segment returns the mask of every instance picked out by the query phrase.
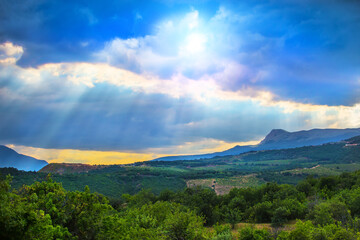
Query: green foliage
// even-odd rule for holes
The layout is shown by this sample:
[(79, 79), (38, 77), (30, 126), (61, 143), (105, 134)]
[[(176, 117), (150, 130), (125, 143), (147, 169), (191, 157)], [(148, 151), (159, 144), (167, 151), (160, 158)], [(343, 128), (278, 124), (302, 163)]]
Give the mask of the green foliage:
[(288, 221), (288, 218), (290, 214), (290, 210), (285, 207), (280, 207), (275, 210), (272, 218), (271, 219), (272, 226), (276, 227), (280, 227)]
[(322, 226), (334, 223), (339, 222), (344, 225), (344, 226), (349, 224), (352, 220), (350, 213), (345, 203), (341, 202), (340, 201), (336, 199), (332, 199), (331, 201), (322, 202), (313, 207), (309, 212), (307, 216), (308, 219), (312, 220), (315, 225), (322, 225)]
[(167, 239), (190, 239), (188, 240), (203, 239), (202, 232), (202, 222), (200, 218), (193, 213), (189, 211), (183, 212), (177, 210), (173, 214), (166, 218), (165, 223), (165, 227), (164, 227)]
[(271, 217), (273, 213), (273, 207), (271, 202), (267, 201), (266, 202), (262, 202), (258, 203), (251, 208), (247, 211), (250, 219), (258, 223), (262, 223), (269, 222), (271, 221)]
[(287, 231), (282, 231), (277, 235), (276, 240), (286, 240), (290, 239), (289, 235), (291, 234)]
[(228, 208), (224, 207), (223, 210), (224, 217), (225, 221), (231, 224), (232, 229), (236, 228), (235, 227), (235, 224), (241, 221), (242, 219), (242, 215), (243, 215), (241, 211), (235, 208), (236, 209)]
[(287, 233), (283, 232), (279, 235), (277, 239), (281, 239), (300, 240), (304, 239), (304, 240), (308, 239), (315, 240), (331, 239), (333, 240), (338, 239), (336, 240), (358, 239), (355, 233), (352, 229), (347, 229), (343, 228), (339, 225), (335, 224), (329, 224), (322, 226), (318, 225), (314, 225), (309, 221), (297, 221), (295, 229)]
[(140, 208), (137, 207), (128, 209), (124, 212), (109, 216), (105, 220), (105, 226), (107, 227), (101, 229), (98, 235), (100, 239), (204, 239), (205, 237), (204, 233), (203, 220), (193, 212), (178, 204), (166, 202), (157, 202), (144, 205)]
[(223, 234), (221, 233), (226, 233), (230, 232), (231, 234), (231, 230), (232, 228), (228, 225), (230, 224), (222, 224), (216, 223), (213, 227), (216, 235)]
[(233, 238), (233, 236), (231, 232), (230, 231), (228, 232), (223, 232), (218, 234), (211, 239), (213, 240), (232, 240)]
[(38, 206), (36, 202), (39, 199), (35, 193), (29, 195), (32, 201), (28, 202), (28, 199), (22, 196), (23, 195), (16, 192), (10, 192), (10, 184), (11, 178), (9, 177), (5, 180), (1, 181), (0, 186), (0, 239), (54, 239), (59, 238), (63, 239), (67, 238), (70, 239), (71, 235), (65, 227), (53, 223), (51, 216)]
[(256, 229), (253, 227), (249, 226), (249, 227), (242, 228), (239, 232), (239, 240), (264, 240), (271, 239), (271, 237), (270, 232), (264, 229)]
[[(238, 222), (271, 223), (275, 229), (271, 234), (269, 230), (250, 227), (242, 228), (239, 232), (239, 239), (353, 239), (359, 238), (360, 222), (359, 218), (360, 210), (360, 171), (355, 172), (317, 179), (312, 177), (308, 177), (296, 186), (284, 184), (270, 183), (257, 187), (233, 189), (227, 194), (219, 197), (212, 189), (196, 188), (189, 188), (175, 192), (168, 189), (156, 196), (151, 190), (143, 190), (134, 195), (124, 194), (122, 200), (112, 202), (116, 208), (111, 207), (109, 200), (103, 195), (91, 192), (89, 187), (85, 186), (83, 191), (68, 191), (63, 188), (62, 184), (54, 181), (49, 177), (44, 181), (22, 186), (18, 191), (10, 187), (11, 177), (9, 176), (0, 181), (0, 239), (233, 239), (232, 230)], [(308, 221), (299, 221), (292, 227), (288, 227), (287, 221), (304, 218)], [(213, 226), (213, 230), (206, 229), (204, 225)]]
[(231, 230), (234, 227), (230, 227), (230, 225), (228, 224), (222, 224), (224, 225), (218, 224), (218, 223), (213, 226), (215, 232), (215, 236), (212, 237), (212, 240), (232, 240), (233, 238), (233, 236)]
[(219, 204), (219, 200), (215, 192), (209, 189), (195, 188), (188, 188), (183, 191), (177, 194), (174, 200), (175, 201), (194, 210), (199, 215), (205, 218), (205, 224), (209, 226), (214, 224), (220, 220), (220, 216), (219, 209), (217, 205)]
[(156, 197), (151, 191), (142, 189), (139, 193), (138, 193), (134, 195), (127, 194), (123, 194), (122, 198), (123, 198), (128, 205), (132, 207), (140, 207), (146, 204), (148, 204), (152, 203), (156, 201)]
[(292, 231), (291, 231), (289, 235), (289, 239), (294, 240), (306, 240), (311, 239), (311, 231), (314, 226), (313, 225), (310, 221), (302, 222), (303, 221), (298, 221), (296, 224), (296, 228)]
[[(155, 200), (155, 196), (151, 193), (144, 191), (134, 196), (129, 196), (129, 206), (123, 211), (118, 212), (111, 207), (108, 200), (103, 196), (95, 193), (91, 193), (89, 188), (85, 186), (84, 191), (68, 192), (62, 188), (61, 184), (54, 182), (49, 178), (43, 182), (37, 182), (29, 186), (23, 186), (19, 192), (11, 192), (10, 183), (10, 177), (0, 182), (0, 239), (113, 239), (205, 239), (206, 235), (203, 225), (203, 219), (187, 208), (179, 204), (159, 201), (154, 203), (150, 200)], [(139, 200), (143, 200), (142, 205), (133, 203)]]

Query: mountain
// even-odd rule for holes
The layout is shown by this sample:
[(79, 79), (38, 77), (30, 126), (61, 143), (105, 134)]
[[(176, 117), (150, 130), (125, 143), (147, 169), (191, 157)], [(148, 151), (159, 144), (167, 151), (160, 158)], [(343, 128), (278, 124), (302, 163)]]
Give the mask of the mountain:
[(205, 159), (212, 158), (217, 156), (236, 155), (247, 152), (252, 151), (269, 150), (278, 149), (282, 149), (316, 145), (320, 145), (325, 143), (336, 142), (360, 135), (360, 128), (350, 128), (348, 129), (318, 129), (306, 130), (294, 132), (289, 132), (285, 130), (281, 129), (273, 129), (258, 145), (236, 146), (230, 149), (220, 152), (211, 153), (207, 154), (195, 155), (168, 156), (155, 159), (152, 161), (163, 161), (186, 160)]
[(0, 145), (0, 167), (13, 167), (19, 169), (17, 170), (33, 171), (37, 171), (39, 170), (48, 164), (46, 161), (42, 160), (35, 159), (35, 158), (24, 155), (18, 153), (12, 149), (5, 146)]
[(256, 147), (258, 145), (250, 145), (246, 146), (236, 146), (230, 149), (226, 150), (222, 152), (218, 152), (206, 154), (196, 155), (186, 155), (172, 156), (168, 156), (154, 159), (153, 161), (167, 161), (184, 160), (188, 160), (205, 159), (212, 158), (218, 156), (237, 155), (246, 152), (257, 150)]
[(306, 146), (315, 145), (320, 145), (325, 143), (341, 141), (352, 137), (360, 135), (360, 128), (355, 128), (353, 129), (314, 129), (306, 131), (290, 132), (280, 129), (276, 129), (272, 130), (258, 146), (264, 146), (269, 147), (274, 149), (285, 148), (289, 148)]

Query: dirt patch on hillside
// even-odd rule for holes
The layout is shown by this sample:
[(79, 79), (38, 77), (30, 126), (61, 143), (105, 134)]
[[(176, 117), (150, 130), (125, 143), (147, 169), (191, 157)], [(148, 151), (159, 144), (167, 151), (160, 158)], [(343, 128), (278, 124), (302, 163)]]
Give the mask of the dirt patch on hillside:
[(231, 189), (235, 188), (239, 188), (252, 187), (260, 185), (264, 183), (264, 181), (258, 178), (256, 174), (251, 174), (247, 175), (244, 175), (231, 177), (227, 178), (207, 179), (199, 179), (191, 180), (187, 181), (187, 187), (193, 187), (198, 186), (207, 187), (213, 189), (216, 193), (218, 195), (223, 195), (229, 193)]

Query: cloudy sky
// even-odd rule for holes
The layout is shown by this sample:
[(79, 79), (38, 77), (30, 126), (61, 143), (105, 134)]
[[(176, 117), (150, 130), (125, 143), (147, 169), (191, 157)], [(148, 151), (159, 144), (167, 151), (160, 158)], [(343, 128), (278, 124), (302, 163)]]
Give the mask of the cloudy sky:
[(315, 128), (360, 128), (360, 1), (349, 0), (209, 1), (204, 0), (114, 1), (83, 1), (1, 0), (0, 8), (0, 144), (9, 146), (22, 153), (53, 162), (73, 162), (113, 164), (147, 160), (166, 155), (204, 153), (223, 150), (239, 144), (250, 144), (258, 142), (272, 129), (277, 128), (293, 131)]

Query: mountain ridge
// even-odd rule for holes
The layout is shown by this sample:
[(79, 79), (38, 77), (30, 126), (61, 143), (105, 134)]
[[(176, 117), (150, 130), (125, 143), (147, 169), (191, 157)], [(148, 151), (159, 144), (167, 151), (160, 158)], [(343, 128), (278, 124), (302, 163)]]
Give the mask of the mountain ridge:
[(17, 170), (32, 171), (37, 171), (49, 164), (46, 161), (37, 159), (32, 157), (17, 153), (16, 151), (8, 147), (1, 145), (0, 146), (0, 166), (1, 168), (8, 167), (13, 167), (19, 169)]
[(192, 155), (168, 156), (154, 159), (151, 161), (164, 161), (187, 160), (206, 159), (218, 156), (235, 155), (251, 151), (269, 150), (287, 148), (302, 147), (304, 146), (319, 145), (332, 142), (336, 142), (360, 135), (360, 128), (332, 129), (322, 129), (316, 128), (314, 129), (297, 131), (293, 132), (289, 132), (285, 130), (281, 129), (272, 129), (259, 144), (255, 145), (250, 145), (240, 146), (238, 145), (224, 151), (206, 154)]

